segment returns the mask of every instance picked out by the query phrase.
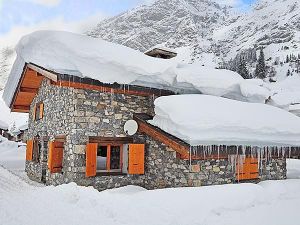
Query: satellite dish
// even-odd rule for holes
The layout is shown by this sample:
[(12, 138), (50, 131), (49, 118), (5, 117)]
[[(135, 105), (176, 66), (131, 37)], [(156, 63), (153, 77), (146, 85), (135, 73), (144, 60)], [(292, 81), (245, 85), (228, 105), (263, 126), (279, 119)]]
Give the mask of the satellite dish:
[(126, 122), (124, 126), (124, 132), (129, 135), (131, 136), (135, 134), (136, 133), (138, 129), (138, 125), (136, 121), (134, 120), (130, 120)]

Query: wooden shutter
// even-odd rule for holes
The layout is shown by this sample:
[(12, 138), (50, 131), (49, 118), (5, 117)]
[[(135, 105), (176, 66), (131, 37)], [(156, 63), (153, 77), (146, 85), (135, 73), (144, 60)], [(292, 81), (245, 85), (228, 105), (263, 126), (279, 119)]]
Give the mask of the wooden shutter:
[(143, 144), (130, 144), (129, 147), (129, 152), (128, 169), (128, 173), (131, 174), (144, 174), (144, 170), (145, 152), (145, 145)]
[(97, 164), (97, 152), (98, 144), (96, 143), (88, 143), (86, 149), (86, 177), (91, 177), (96, 176)]
[(37, 120), (36, 119), (36, 105), (35, 103), (33, 110), (33, 121)]
[(53, 141), (54, 142), (49, 142), (48, 162), (48, 169), (49, 169), (51, 173), (59, 173), (62, 171), (63, 153), (64, 148), (64, 144), (63, 142)]
[(42, 119), (44, 114), (44, 103), (40, 103), (40, 109), (39, 114), (39, 118)]
[(29, 140), (27, 141), (26, 152), (26, 161), (32, 161), (33, 157), (33, 142), (34, 144), (33, 140)]
[(245, 161), (243, 162), (239, 162), (239, 159), (236, 166), (236, 179), (239, 180), (249, 180), (256, 179), (259, 177), (258, 164), (258, 159), (256, 158), (252, 158), (248, 157), (250, 158), (245, 158)]

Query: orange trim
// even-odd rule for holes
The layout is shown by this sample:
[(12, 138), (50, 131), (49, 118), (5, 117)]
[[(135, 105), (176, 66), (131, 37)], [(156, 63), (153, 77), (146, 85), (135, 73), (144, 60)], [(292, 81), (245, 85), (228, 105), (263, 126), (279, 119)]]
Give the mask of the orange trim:
[(100, 92), (112, 92), (118, 94), (132, 95), (145, 96), (151, 96), (154, 94), (149, 92), (131, 90), (121, 89), (116, 89), (108, 87), (102, 86), (93, 85), (89, 84), (79, 83), (70, 81), (59, 81), (57, 82), (51, 82), (53, 85), (66, 87), (70, 87), (78, 89), (85, 89), (92, 90), (96, 90)]
[(188, 147), (184, 146), (177, 142), (169, 138), (156, 130), (149, 125), (143, 122), (137, 121), (139, 125), (139, 131), (146, 134), (159, 141), (163, 143), (173, 149), (181, 155), (181, 159), (189, 159), (189, 153), (190, 149)]

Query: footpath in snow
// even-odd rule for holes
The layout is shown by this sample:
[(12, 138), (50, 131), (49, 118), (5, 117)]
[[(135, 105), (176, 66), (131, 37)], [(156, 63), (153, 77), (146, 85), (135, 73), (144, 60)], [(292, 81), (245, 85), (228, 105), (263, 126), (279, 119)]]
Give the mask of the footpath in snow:
[[(26, 180), (19, 176), (18, 169), (24, 165), (24, 161), (20, 160), (18, 165), (17, 160), (12, 160), (11, 156), (24, 154), (24, 149), (17, 149), (15, 145), (6, 143), (6, 148), (3, 142), (0, 146), (0, 198), (0, 225), (80, 225), (93, 224), (116, 225), (232, 225), (284, 225), (295, 225), (300, 224), (298, 215), (300, 200), (300, 180), (292, 179), (281, 181), (268, 181), (262, 182), (257, 185), (252, 184), (225, 185), (194, 188), (183, 188), (148, 191), (139, 187), (132, 186), (100, 192), (90, 187), (80, 187), (73, 183), (56, 187), (40, 187), (28, 184)], [(289, 176), (293, 178), (300, 177), (300, 160), (289, 160)], [(3, 165), (11, 165), (10, 169), (4, 168)]]

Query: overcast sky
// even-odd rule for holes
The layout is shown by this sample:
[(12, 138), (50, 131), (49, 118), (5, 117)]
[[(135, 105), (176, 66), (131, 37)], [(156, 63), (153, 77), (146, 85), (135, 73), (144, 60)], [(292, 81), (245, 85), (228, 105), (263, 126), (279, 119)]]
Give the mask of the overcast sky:
[[(45, 29), (68, 30), (66, 31), (81, 32), (87, 30), (95, 25), (102, 19), (106, 17), (116, 15), (126, 10), (134, 7), (140, 4), (149, 3), (154, 0), (0, 0), (0, 47), (8, 45), (14, 45), (19, 40), (22, 35), (29, 33), (35, 30)], [(254, 2), (256, 0), (218, 0), (217, 2), (228, 4), (238, 8), (247, 9), (250, 3)]]

